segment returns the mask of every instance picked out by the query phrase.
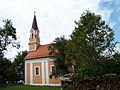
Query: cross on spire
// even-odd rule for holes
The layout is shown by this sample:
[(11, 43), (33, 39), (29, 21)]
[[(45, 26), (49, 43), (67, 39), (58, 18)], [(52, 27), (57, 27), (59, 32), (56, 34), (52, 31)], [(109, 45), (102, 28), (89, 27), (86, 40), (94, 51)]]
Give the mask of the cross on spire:
[(36, 15), (36, 11), (34, 11), (34, 15)]

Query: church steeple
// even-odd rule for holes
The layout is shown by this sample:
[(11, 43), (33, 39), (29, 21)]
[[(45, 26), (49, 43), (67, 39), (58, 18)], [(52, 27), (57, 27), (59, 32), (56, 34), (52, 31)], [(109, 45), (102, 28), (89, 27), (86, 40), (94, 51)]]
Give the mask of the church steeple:
[(34, 30), (38, 30), (37, 22), (36, 17), (36, 12), (34, 10), (34, 17), (32, 25), (32, 27)]
[(34, 11), (34, 16), (31, 30), (30, 31), (30, 32), (29, 45), (28, 43), (29, 47), (29, 51), (33, 51), (38, 49), (37, 48), (40, 44), (39, 31), (37, 24), (36, 15)]

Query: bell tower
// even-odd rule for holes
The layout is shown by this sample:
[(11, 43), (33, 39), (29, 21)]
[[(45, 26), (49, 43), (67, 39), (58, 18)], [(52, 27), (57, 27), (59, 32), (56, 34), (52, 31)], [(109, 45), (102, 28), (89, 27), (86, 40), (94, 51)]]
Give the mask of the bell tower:
[(30, 31), (29, 44), (28, 43), (29, 47), (29, 51), (33, 51), (37, 50), (37, 48), (40, 44), (39, 30), (37, 24), (36, 16), (36, 12), (34, 10), (34, 16), (31, 30)]

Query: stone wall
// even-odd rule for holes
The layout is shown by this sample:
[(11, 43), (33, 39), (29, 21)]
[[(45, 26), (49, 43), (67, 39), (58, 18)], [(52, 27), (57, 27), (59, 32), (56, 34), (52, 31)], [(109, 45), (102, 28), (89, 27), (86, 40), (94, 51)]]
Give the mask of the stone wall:
[(88, 78), (74, 77), (76, 76), (72, 77), (71, 76), (71, 80), (72, 80), (70, 84), (69, 82), (68, 89), (69, 90), (120, 90), (120, 75), (112, 74), (107, 74), (105, 75), (98, 76), (96, 77)]

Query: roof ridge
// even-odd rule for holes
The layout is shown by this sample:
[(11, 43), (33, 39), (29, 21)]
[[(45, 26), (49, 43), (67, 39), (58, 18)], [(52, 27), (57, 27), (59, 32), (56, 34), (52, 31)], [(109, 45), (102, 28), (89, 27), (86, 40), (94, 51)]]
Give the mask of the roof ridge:
[[(49, 54), (48, 45), (50, 44), (45, 44), (43, 45), (39, 45), (37, 49), (38, 50), (32, 51), (34, 52), (29, 52), (24, 59), (31, 59), (36, 58), (49, 57), (50, 55)], [(41, 46), (41, 47), (40, 48), (40, 46)]]

